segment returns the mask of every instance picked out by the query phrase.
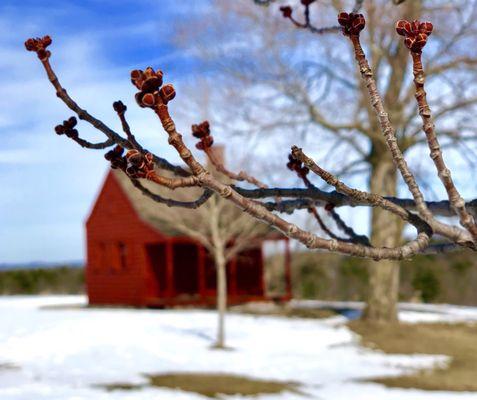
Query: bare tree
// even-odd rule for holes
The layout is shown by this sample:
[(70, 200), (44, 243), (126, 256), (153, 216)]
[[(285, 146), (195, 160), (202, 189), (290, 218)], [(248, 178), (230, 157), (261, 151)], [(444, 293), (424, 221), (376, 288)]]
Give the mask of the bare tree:
[[(227, 306), (227, 276), (226, 265), (234, 259), (245, 257), (242, 251), (261, 246), (261, 242), (271, 233), (269, 228), (262, 224), (257, 224), (256, 220), (242, 212), (227, 201), (214, 193), (206, 203), (196, 210), (189, 211), (178, 208), (172, 208), (166, 212), (158, 212), (155, 218), (170, 230), (194, 239), (199, 243), (204, 246), (214, 261), (216, 271), (217, 293), (217, 306), (218, 320), (216, 341), (212, 347), (222, 349), (226, 348), (225, 323), (225, 317)], [(209, 170), (218, 175), (218, 169), (224, 173), (228, 171), (223, 164), (223, 149), (216, 146), (213, 151), (209, 146), (207, 149), (211, 162)], [(194, 127), (194, 133), (200, 136), (205, 135), (210, 138), (208, 124), (203, 123)], [(179, 193), (176, 198), (181, 198)]]
[[(272, 4), (267, 8), (256, 7), (253, 2), (214, 2), (217, 24), (202, 31), (199, 25), (194, 27), (193, 37), (184, 28), (183, 39), (208, 61), (218, 65), (228, 90), (220, 89), (236, 106), (220, 108), (213, 123), (223, 125), (222, 130), (237, 136), (246, 135), (276, 142), (289, 143), (284, 132), (294, 131), (293, 141), (299, 140), (320, 163), (325, 163), (337, 177), (366, 185), (371, 192), (394, 197), (404, 185), (395, 167), (384, 136), (380, 134), (379, 118), (370, 103), (368, 89), (352, 62), (352, 53), (346, 50), (346, 42), (339, 38), (340, 27), (333, 17), (346, 5), (355, 10), (361, 9), (367, 16), (368, 28), (361, 38), (386, 109), (402, 153), (408, 155), (417, 180), (428, 196), (427, 186), (436, 183), (424, 158), (415, 156), (428, 142), (421, 134), (421, 125), (412, 100), (415, 93), (414, 78), (406, 47), (394, 32), (393, 25), (398, 19), (432, 18), (438, 25), (432, 45), (427, 50), (427, 85), (431, 93), (440, 93), (432, 98), (431, 106), (434, 110), (434, 119), (440, 123), (439, 137), (449, 156), (467, 161), (470, 168), (475, 168), (475, 115), (477, 100), (475, 93), (477, 78), (475, 67), (477, 60), (469, 50), (476, 38), (476, 2), (469, 0), (460, 0), (452, 2), (415, 0), (406, 2), (385, 0), (365, 1), (283, 1), (254, 1), (259, 4)], [(374, 320), (396, 320), (399, 282), (399, 263), (392, 260), (369, 263), (370, 288), (366, 316)], [(402, 243), (403, 222), (379, 208), (373, 208), (370, 214), (371, 240), (375, 245), (393, 247)], [(221, 38), (221, 45), (211, 46), (210, 35)], [(270, 165), (277, 157), (266, 157)], [(217, 101), (218, 107), (229, 102)], [(443, 191), (434, 197), (445, 195)]]
[[(373, 112), (371, 121), (376, 121), (376, 129), (368, 132), (381, 146), (379, 156), (386, 154), (394, 167), (387, 166), (386, 170), (393, 176), (400, 173), (413, 199), (405, 199), (378, 194), (385, 190), (365, 191), (352, 188), (320, 166), (297, 146), (292, 146), (291, 157), (297, 165), (296, 170), (308, 169), (336, 190), (328, 192), (310, 185), (307, 189), (293, 188), (268, 188), (246, 173), (236, 174), (223, 168), (223, 173), (236, 180), (244, 180), (260, 187), (253, 190), (234, 185), (211, 174), (197, 159), (184, 142), (169, 112), (168, 104), (176, 95), (172, 85), (163, 83), (163, 72), (149, 68), (132, 71), (131, 80), (138, 90), (136, 100), (139, 105), (155, 112), (161, 122), (170, 144), (185, 163), (187, 169), (173, 165), (166, 160), (143, 149), (133, 135), (125, 118), (126, 107), (120, 102), (115, 102), (114, 107), (121, 121), (126, 137), (121, 136), (78, 105), (60, 84), (50, 64), (51, 53), (46, 49), (51, 43), (49, 36), (26, 41), (26, 49), (36, 52), (59, 98), (81, 119), (89, 123), (106, 135), (107, 141), (94, 144), (79, 137), (74, 116), (55, 128), (56, 132), (67, 136), (87, 148), (106, 148), (115, 144), (115, 148), (105, 155), (113, 167), (125, 172), (139, 190), (156, 201), (174, 207), (199, 208), (210, 200), (214, 192), (249, 215), (298, 241), (309, 248), (380, 260), (400, 260), (420, 253), (449, 251), (462, 248), (477, 249), (476, 200), (466, 203), (452, 180), (450, 172), (444, 161), (425, 92), (425, 77), (422, 64), (422, 51), (433, 30), (432, 23), (402, 20), (397, 23), (397, 33), (404, 37), (405, 46), (410, 53), (413, 64), (413, 86), (426, 143), (429, 148), (437, 175), (441, 180), (448, 199), (438, 202), (426, 202), (421, 189), (403, 154), (403, 146), (390, 119), (386, 101), (380, 95), (373, 71), (362, 48), (360, 35), (365, 27), (364, 15), (340, 13), (338, 19), (343, 33), (350, 41), (361, 78), (361, 85), (366, 94), (367, 107)], [(277, 213), (323, 206), (330, 212), (343, 205), (364, 206), (380, 210), (380, 223), (391, 224), (390, 216), (415, 228), (416, 236), (402, 244), (394, 241), (392, 231), (381, 241), (353, 237), (343, 220), (337, 225), (347, 237), (326, 239), (287, 221)], [(150, 191), (141, 184), (142, 178), (170, 188), (185, 187), (203, 188), (203, 194), (193, 202), (164, 198)], [(206, 150), (212, 146), (213, 140), (208, 129), (194, 132), (200, 141), (196, 147), (200, 150)], [(436, 215), (458, 217), (459, 225), (437, 219)], [(177, 176), (169, 178), (158, 173), (155, 166), (171, 171)], [(384, 270), (388, 277), (388, 264), (378, 264), (376, 269)], [(442, 239), (438, 242), (430, 242), (435, 235)], [(124, 157), (123, 149), (129, 149)], [(390, 178), (385, 173), (381, 178)]]

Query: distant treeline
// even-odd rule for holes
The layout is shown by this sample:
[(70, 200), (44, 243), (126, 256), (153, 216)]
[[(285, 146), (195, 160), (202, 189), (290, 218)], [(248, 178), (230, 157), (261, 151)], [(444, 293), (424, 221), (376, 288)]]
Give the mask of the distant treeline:
[[(400, 300), (447, 303), (469, 305), (477, 305), (477, 259), (472, 252), (457, 252), (445, 255), (432, 255), (418, 256), (411, 260), (401, 262)], [(297, 252), (292, 255), (292, 272), (293, 294), (295, 298), (331, 300), (350, 300), (361, 301), (366, 299), (368, 288), (367, 260), (332, 254), (309, 252)], [(20, 269), (0, 271), (0, 295), (17, 294), (77, 294), (85, 292), (84, 268), (69, 266), (49, 268)], [(268, 290), (270, 294), (284, 292), (283, 257), (273, 256), (266, 259)]]
[[(408, 261), (401, 261), (400, 278), (400, 301), (435, 302), (468, 305), (477, 305), (477, 258), (474, 253), (465, 251), (441, 255), (426, 255), (418, 256)], [(349, 300), (362, 301), (366, 299), (368, 288), (368, 281), (367, 260), (332, 254), (305, 252), (300, 252), (292, 254), (292, 271), (293, 293), (295, 298), (331, 300)], [(269, 289), (279, 292), (283, 290), (281, 273), (283, 269), (281, 257), (271, 257), (268, 261), (269, 267)]]
[(84, 293), (85, 288), (84, 279), (84, 272), (83, 268), (64, 266), (61, 267), (25, 269), (19, 269), (0, 271), (0, 295), (26, 294), (77, 294)]

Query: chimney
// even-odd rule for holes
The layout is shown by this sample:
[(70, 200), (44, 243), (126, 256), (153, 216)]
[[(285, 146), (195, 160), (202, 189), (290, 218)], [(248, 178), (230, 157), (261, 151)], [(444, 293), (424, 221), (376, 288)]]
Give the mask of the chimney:
[[(212, 155), (217, 162), (225, 166), (225, 149), (224, 145), (213, 145), (210, 149)], [(207, 168), (210, 172), (215, 170), (215, 168), (208, 158), (207, 163)]]

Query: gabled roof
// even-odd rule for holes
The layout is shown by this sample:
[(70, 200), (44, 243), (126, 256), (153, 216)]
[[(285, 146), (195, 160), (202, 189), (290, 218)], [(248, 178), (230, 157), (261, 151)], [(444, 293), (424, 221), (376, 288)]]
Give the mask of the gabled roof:
[[(149, 225), (163, 234), (170, 236), (183, 236), (166, 223), (160, 218), (160, 214), (170, 212), (170, 208), (164, 204), (156, 202), (145, 195), (133, 185), (125, 173), (119, 170), (111, 170), (111, 172), (140, 218)], [(152, 192), (160, 195), (165, 198), (171, 198), (182, 201), (192, 201), (197, 199), (202, 192), (199, 188), (190, 188), (184, 189), (180, 188), (173, 190), (158, 185), (145, 179), (141, 179), (141, 184)], [(180, 212), (192, 214), (196, 210), (183, 208)], [(166, 171), (159, 171), (163, 176), (173, 176)]]
[[(184, 236), (183, 233), (174, 229), (174, 224), (169, 223), (160, 217), (162, 213), (171, 213), (172, 209), (164, 204), (156, 202), (145, 195), (133, 185), (125, 173), (119, 170), (110, 170), (140, 218), (149, 225), (163, 234), (170, 236)], [(141, 178), (141, 184), (152, 192), (158, 194), (163, 197), (183, 201), (195, 201), (202, 193), (204, 189), (196, 188), (180, 188), (172, 190)], [(195, 209), (180, 208), (181, 216), (196, 218), (199, 211)], [(244, 216), (241, 211), (231, 203), (227, 205), (227, 209), (236, 214), (236, 218), (242, 217), (253, 219), (251, 216)], [(272, 240), (285, 237), (281, 233), (269, 227), (269, 233), (266, 237)], [(159, 170), (160, 175), (170, 177), (174, 176), (169, 171)], [(253, 222), (260, 224), (257, 220)], [(176, 211), (177, 207), (172, 210)]]

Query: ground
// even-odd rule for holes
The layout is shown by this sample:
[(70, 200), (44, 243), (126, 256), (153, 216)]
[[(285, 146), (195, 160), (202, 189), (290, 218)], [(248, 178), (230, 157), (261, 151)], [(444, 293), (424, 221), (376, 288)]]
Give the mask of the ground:
[[(153, 379), (164, 380), (164, 374), (172, 374), (181, 377), (183, 373), (218, 374), (227, 379), (252, 378), (275, 385), (283, 384), (285, 391), (259, 396), (260, 399), (271, 399), (378, 400), (476, 399), (475, 393), (388, 388), (380, 384), (366, 381), (378, 377), (391, 377), (449, 362), (448, 356), (422, 355), (392, 355), (359, 346), (360, 338), (346, 325), (343, 317), (320, 319), (308, 319), (232, 314), (227, 319), (228, 343), (234, 350), (220, 351), (210, 349), (216, 326), (216, 317), (213, 311), (172, 310), (88, 309), (68, 305), (86, 304), (83, 296), (0, 297), (0, 399), (4, 400), (161, 399), (206, 399), (202, 395), (169, 388), (158, 388), (148, 385)], [(401, 318), (412, 323), (421, 320), (431, 322), (477, 319), (477, 310), (469, 308), (429, 306), (424, 313), (421, 309), (402, 312)], [(226, 398), (237, 400), (251, 397), (235, 395)]]
[(461, 391), (472, 391), (477, 392), (477, 353), (476, 348), (477, 324), (461, 323), (452, 323), (388, 324), (384, 326), (355, 321), (348, 325), (361, 336), (361, 343), (372, 348), (377, 348), (389, 354), (445, 354), (451, 359), (444, 368), (437, 368), (406, 374), (402, 376), (373, 379), (374, 382), (380, 382), (392, 387), (409, 387), (440, 391), (444, 390)]

